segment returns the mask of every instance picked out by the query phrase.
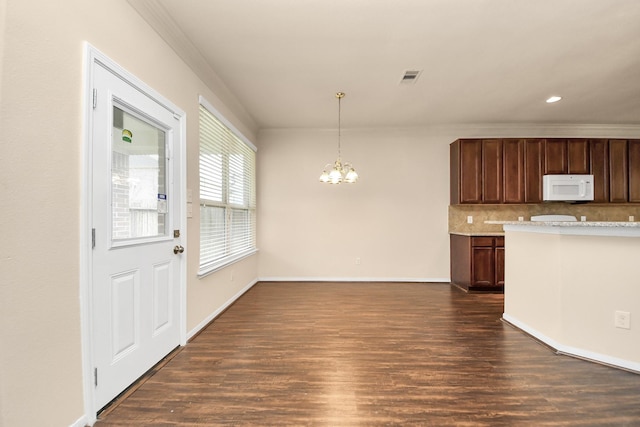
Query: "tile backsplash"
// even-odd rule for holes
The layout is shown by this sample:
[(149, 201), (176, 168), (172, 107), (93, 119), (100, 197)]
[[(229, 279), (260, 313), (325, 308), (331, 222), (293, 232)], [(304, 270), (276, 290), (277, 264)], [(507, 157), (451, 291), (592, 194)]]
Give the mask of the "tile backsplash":
[[(496, 225), (484, 224), (485, 220), (502, 221), (517, 221), (522, 216), (524, 221), (529, 221), (531, 216), (546, 214), (559, 214), (576, 216), (579, 221), (583, 215), (587, 221), (629, 221), (629, 216), (633, 216), (635, 221), (640, 221), (640, 204), (573, 204), (562, 202), (553, 202), (549, 203), (535, 204), (465, 205), (449, 205), (449, 232), (477, 233), (484, 232), (502, 232), (502, 225)], [(470, 225), (466, 220), (470, 215), (474, 222)]]

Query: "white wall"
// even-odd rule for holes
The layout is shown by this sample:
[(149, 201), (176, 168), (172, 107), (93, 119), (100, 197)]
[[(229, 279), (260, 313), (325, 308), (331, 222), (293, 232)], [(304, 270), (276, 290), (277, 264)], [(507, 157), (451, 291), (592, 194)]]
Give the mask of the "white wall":
[[(342, 159), (352, 162), (360, 176), (358, 183), (334, 185), (320, 183), (318, 179), (326, 163), (331, 163), (337, 158), (337, 130), (274, 130), (259, 132), (260, 150), (258, 158), (258, 217), (259, 273), (261, 278), (349, 280), (449, 280), (449, 248), (447, 226), (449, 195), (448, 185), (449, 177), (448, 155), (450, 142), (455, 138), (421, 129), (393, 130), (347, 130), (342, 131)], [(355, 258), (360, 258), (361, 264), (357, 266)]]
[[(198, 195), (198, 95), (202, 94), (248, 137), (255, 140), (254, 132), (239, 120), (211, 90), (204, 85), (125, 0), (59, 1), (37, 0), (1, 0), (0, 5), (1, 82), (0, 151), (0, 213), (2, 220), (3, 249), (0, 262), (0, 425), (12, 426), (33, 425), (62, 426), (80, 422), (84, 416), (80, 319), (80, 278), (80, 226), (83, 148), (82, 114), (83, 76), (83, 42), (87, 41), (187, 113), (187, 185)], [(188, 220), (188, 297), (187, 330), (191, 330), (257, 278), (257, 261), (255, 256), (234, 265), (234, 281), (227, 269), (197, 280), (199, 214), (196, 206), (193, 219)]]

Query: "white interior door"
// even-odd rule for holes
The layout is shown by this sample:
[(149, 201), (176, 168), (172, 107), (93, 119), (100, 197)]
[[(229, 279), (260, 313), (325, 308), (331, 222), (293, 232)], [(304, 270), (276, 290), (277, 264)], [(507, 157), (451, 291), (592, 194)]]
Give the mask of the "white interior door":
[(180, 218), (180, 162), (176, 160), (181, 137), (179, 118), (161, 104), (97, 63), (93, 72), (94, 96), (92, 139), (92, 224), (95, 237), (92, 250), (91, 305), (92, 356), (94, 366), (95, 408), (102, 408), (180, 343), (180, 291), (182, 244), (179, 230)]

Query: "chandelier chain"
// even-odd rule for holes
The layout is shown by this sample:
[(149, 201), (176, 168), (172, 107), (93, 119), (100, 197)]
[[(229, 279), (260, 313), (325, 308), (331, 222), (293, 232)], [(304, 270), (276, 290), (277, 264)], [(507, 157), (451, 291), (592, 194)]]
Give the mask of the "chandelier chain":
[(344, 92), (339, 92), (335, 95), (338, 99), (338, 159), (341, 160), (341, 101), (344, 96)]

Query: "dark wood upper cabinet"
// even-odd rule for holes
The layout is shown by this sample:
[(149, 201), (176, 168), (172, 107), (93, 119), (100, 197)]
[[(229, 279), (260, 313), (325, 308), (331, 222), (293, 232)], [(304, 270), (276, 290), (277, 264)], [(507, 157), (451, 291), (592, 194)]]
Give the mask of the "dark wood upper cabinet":
[(542, 202), (542, 178), (543, 172), (544, 140), (536, 139), (528, 139), (524, 141), (525, 186), (524, 198), (526, 203), (538, 203)]
[(589, 143), (587, 139), (571, 139), (567, 141), (567, 150), (568, 172), (570, 174), (589, 174), (590, 166), (590, 156)]
[(627, 140), (609, 140), (609, 166), (610, 188), (609, 201), (613, 203), (624, 203), (628, 202), (628, 145)]
[(504, 203), (524, 203), (525, 199), (524, 195), (525, 193), (524, 187), (525, 183), (524, 170), (524, 141), (516, 139), (505, 139), (502, 146), (503, 150), (503, 199)]
[(546, 174), (592, 174), (594, 178), (594, 203), (640, 203), (640, 139), (586, 139), (578, 138), (522, 139), (509, 138), (505, 139), (460, 139), (451, 144), (451, 204), (463, 204), (542, 203), (542, 177)]
[(451, 144), (450, 148), (451, 162), (451, 204), (464, 203), (482, 203), (482, 140), (468, 139), (460, 139)]
[(590, 166), (588, 172), (594, 176), (594, 202), (605, 203), (609, 202), (609, 163), (608, 156), (609, 152), (608, 147), (608, 141), (605, 139), (593, 139), (588, 140), (589, 146), (589, 160)]
[(450, 204), (452, 205), (460, 203), (460, 174), (459, 170), (460, 166), (459, 164), (460, 160), (460, 150), (459, 152), (460, 145), (458, 140), (450, 144)]
[(628, 195), (628, 201), (634, 203), (640, 202), (640, 140), (628, 140), (628, 186), (629, 190)]
[(566, 174), (568, 171), (567, 148), (567, 141), (563, 139), (549, 139), (544, 141), (544, 174)]
[(502, 193), (503, 183), (503, 163), (502, 140), (498, 139), (490, 139), (486, 140), (482, 140), (482, 203), (502, 203), (503, 199)]

